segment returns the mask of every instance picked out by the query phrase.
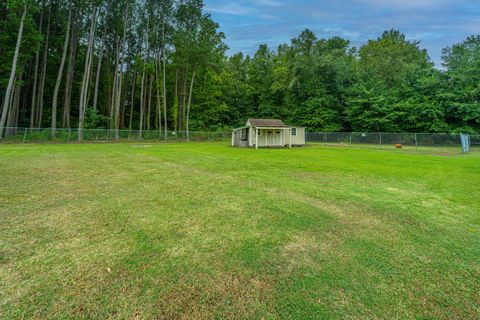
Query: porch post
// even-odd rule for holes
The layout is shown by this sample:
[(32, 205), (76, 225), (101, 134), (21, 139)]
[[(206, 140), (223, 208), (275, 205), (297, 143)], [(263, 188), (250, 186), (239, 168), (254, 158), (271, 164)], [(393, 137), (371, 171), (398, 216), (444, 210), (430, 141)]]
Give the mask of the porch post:
[(256, 132), (256, 149), (258, 149), (258, 128), (255, 128)]
[(293, 147), (292, 146), (292, 128), (290, 128), (289, 131), (289, 148)]

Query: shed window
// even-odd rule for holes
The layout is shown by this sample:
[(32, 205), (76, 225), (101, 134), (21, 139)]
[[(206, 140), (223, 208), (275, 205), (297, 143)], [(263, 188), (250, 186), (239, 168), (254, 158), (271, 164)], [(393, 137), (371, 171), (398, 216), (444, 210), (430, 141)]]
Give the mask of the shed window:
[(297, 136), (297, 128), (292, 128), (292, 136)]

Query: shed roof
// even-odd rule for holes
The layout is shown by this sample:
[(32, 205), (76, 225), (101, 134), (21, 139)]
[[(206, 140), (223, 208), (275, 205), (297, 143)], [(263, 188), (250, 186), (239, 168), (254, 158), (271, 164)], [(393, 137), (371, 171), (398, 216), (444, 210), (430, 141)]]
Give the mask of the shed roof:
[(289, 126), (284, 124), (282, 120), (272, 119), (249, 119), (248, 121), (251, 126), (256, 127), (268, 127), (281, 128), (285, 127), (286, 128), (291, 127)]

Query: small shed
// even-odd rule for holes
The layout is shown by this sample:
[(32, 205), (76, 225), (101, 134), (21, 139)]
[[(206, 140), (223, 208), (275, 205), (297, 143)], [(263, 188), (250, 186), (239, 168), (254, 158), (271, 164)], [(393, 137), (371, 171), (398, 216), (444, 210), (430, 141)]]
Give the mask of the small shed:
[(237, 147), (273, 148), (280, 148), (305, 145), (305, 127), (292, 126), (286, 125), (282, 120), (272, 119), (249, 119), (244, 127), (234, 129), (232, 135), (232, 146)]

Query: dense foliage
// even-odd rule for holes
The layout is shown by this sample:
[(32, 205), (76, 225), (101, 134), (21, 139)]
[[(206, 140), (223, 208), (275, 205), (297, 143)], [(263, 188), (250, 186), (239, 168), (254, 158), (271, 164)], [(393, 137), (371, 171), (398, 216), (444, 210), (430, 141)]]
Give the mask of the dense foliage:
[(443, 50), (443, 70), (438, 70), (418, 43), (410, 41), (399, 31), (391, 30), (357, 49), (341, 38), (320, 39), (307, 29), (297, 37), (273, 50), (262, 44), (252, 57), (239, 53), (227, 57), (224, 33), (218, 32), (219, 27), (204, 10), (202, 0), (2, 0), (0, 4), (0, 97), (2, 104), (0, 116), (0, 137), (11, 132), (4, 127), (106, 127), (114, 129), (159, 130), (217, 130), (242, 125), (248, 117), (275, 117), (319, 131), (357, 131), (480, 132), (480, 37), (472, 37)]

